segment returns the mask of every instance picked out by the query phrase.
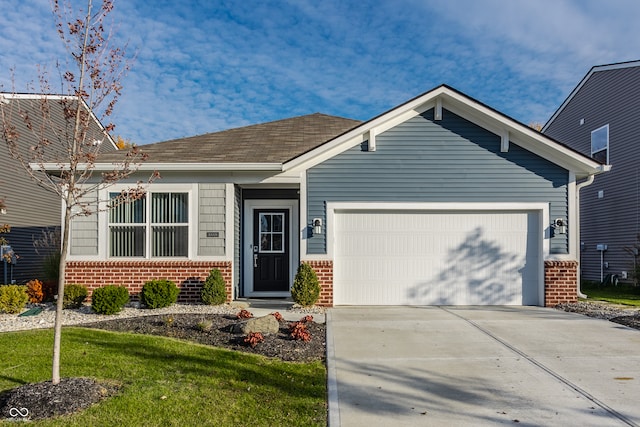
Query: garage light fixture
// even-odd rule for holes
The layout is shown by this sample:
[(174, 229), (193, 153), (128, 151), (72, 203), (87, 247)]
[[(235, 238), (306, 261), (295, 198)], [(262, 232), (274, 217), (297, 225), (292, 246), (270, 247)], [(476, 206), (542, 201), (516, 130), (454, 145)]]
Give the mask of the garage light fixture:
[(314, 235), (318, 235), (322, 234), (322, 219), (320, 218), (314, 218), (312, 222), (313, 226), (313, 233)]

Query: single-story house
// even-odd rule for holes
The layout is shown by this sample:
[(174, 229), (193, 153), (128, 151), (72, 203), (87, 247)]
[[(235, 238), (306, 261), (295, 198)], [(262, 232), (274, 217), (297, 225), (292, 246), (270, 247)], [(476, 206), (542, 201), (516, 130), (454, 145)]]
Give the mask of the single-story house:
[[(244, 297), (288, 297), (299, 262), (309, 263), (318, 274), (322, 287), (320, 305), (551, 305), (577, 299), (576, 225), (577, 181), (607, 170), (606, 166), (518, 122), (444, 84), (365, 122), (315, 114), (143, 146), (149, 157), (133, 179), (103, 191), (97, 199), (117, 193), (129, 183), (157, 170), (163, 178), (152, 183), (144, 199), (87, 217), (77, 218), (72, 225), (67, 281), (95, 287), (107, 284), (125, 284), (136, 294), (147, 279), (168, 278), (180, 285), (183, 300), (198, 299), (200, 286), (211, 268), (219, 268), (227, 282), (229, 300)], [(108, 170), (118, 161), (118, 154), (101, 154), (96, 168)]]

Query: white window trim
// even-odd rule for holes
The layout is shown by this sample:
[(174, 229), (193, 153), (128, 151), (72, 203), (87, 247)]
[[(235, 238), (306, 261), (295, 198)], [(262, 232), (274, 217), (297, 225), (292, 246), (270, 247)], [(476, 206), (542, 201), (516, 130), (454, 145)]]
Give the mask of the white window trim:
[[(600, 127), (592, 131), (591, 132), (590, 146), (591, 158), (593, 158), (594, 153), (597, 153), (606, 149), (606, 164), (609, 164), (610, 143), (610, 139), (609, 124)], [(602, 130), (602, 129), (606, 129), (606, 133), (607, 137), (606, 139), (607, 143), (606, 144), (606, 148), (601, 149), (597, 151), (593, 151), (593, 137), (594, 133), (595, 133)]]
[[(194, 248), (195, 240), (193, 237), (193, 231), (197, 224), (196, 200), (194, 200), (198, 193), (196, 184), (156, 184), (147, 189), (146, 204), (147, 202), (147, 213), (145, 225), (148, 231), (146, 238), (145, 257), (111, 257), (109, 254), (109, 211), (100, 212), (99, 223), (99, 255), (101, 259), (120, 261), (134, 261), (147, 260), (160, 261), (165, 260), (169, 261), (186, 260), (194, 259), (194, 254), (197, 254), (197, 248)], [(188, 217), (189, 221), (188, 226), (188, 253), (186, 257), (152, 257), (150, 244), (151, 240), (150, 229), (151, 231), (151, 213), (150, 206), (152, 193), (188, 193), (188, 205), (189, 213)], [(101, 200), (109, 200), (109, 193), (124, 191), (131, 187), (130, 185), (115, 185), (101, 191)]]

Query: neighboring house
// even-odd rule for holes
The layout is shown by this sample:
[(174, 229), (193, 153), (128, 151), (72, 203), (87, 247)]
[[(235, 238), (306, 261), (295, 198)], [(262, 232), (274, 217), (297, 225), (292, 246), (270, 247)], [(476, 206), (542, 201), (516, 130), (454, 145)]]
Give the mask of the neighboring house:
[[(19, 257), (16, 264), (9, 266), (8, 281), (15, 280), (18, 284), (33, 279), (43, 279), (43, 258), (53, 251), (59, 250), (59, 236), (61, 221), (60, 197), (38, 186), (27, 174), (18, 161), (12, 158), (6, 143), (0, 137), (0, 198), (5, 200), (6, 214), (0, 216), (0, 223), (11, 225), (11, 232), (5, 236), (14, 251)], [(28, 160), (30, 148), (38, 142), (31, 131), (27, 129), (18, 111), (28, 112), (37, 130), (41, 122), (40, 104), (43, 94), (20, 94), (0, 93), (0, 106), (5, 114), (13, 114), (11, 122), (20, 134), (19, 145)], [(43, 127), (47, 133), (47, 138), (55, 145), (58, 140), (51, 127), (56, 126), (56, 132), (65, 132), (64, 114), (59, 103), (63, 99), (70, 99), (62, 96), (47, 96), (50, 108), (50, 123)], [(100, 151), (115, 151), (115, 145), (98, 120), (94, 117), (89, 134), (92, 139), (101, 142)], [(4, 265), (0, 262), (0, 283), (3, 283)], [(0, 133), (3, 129), (3, 123), (0, 117)]]
[[(170, 278), (182, 288), (182, 300), (197, 300), (201, 284), (211, 268), (220, 268), (227, 282), (229, 297), (287, 297), (299, 262), (309, 263), (317, 272), (322, 286), (321, 305), (377, 305), (488, 304), (547, 305), (576, 300), (576, 237), (572, 227), (576, 222), (576, 181), (606, 170), (601, 164), (447, 86), (442, 85), (364, 123), (320, 114), (315, 114), (144, 146), (149, 158), (132, 182), (157, 169), (163, 177), (150, 185), (146, 199), (73, 222), (67, 281), (95, 286), (114, 283), (127, 285), (134, 294), (151, 278)], [(100, 157), (97, 167), (107, 169), (119, 156), (108, 154)], [(552, 231), (556, 218), (569, 225)]]
[(640, 233), (640, 61), (594, 66), (570, 94), (542, 129), (544, 133), (601, 162), (612, 165), (611, 172), (597, 177), (593, 184), (583, 190), (580, 195), (581, 241), (580, 249), (582, 279), (600, 281), (609, 274), (616, 275), (624, 281), (633, 279), (632, 272), (639, 259), (637, 255)]

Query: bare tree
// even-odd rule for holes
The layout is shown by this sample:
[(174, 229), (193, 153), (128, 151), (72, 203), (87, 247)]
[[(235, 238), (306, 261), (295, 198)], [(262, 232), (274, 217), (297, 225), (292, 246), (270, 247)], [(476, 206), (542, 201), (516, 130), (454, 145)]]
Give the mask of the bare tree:
[[(121, 93), (121, 81), (129, 66), (125, 47), (112, 47), (113, 34), (106, 29), (105, 20), (113, 8), (113, 0), (102, 0), (100, 6), (94, 7), (93, 0), (86, 0), (86, 10), (79, 10), (77, 16), (70, 4), (52, 0), (52, 10), (57, 22), (58, 33), (66, 46), (70, 58), (68, 66), (58, 65), (61, 91), (58, 95), (51, 94), (49, 78), (46, 72), (39, 71), (40, 94), (26, 107), (22, 104), (5, 100), (0, 105), (3, 132), (2, 136), (13, 158), (17, 160), (38, 185), (58, 195), (63, 202), (64, 214), (61, 240), (62, 244), (60, 256), (52, 367), (52, 384), (60, 383), (60, 349), (66, 260), (69, 246), (71, 218), (80, 215), (90, 215), (101, 209), (109, 209), (117, 204), (144, 197), (146, 183), (156, 177), (155, 173), (145, 182), (139, 181), (114, 200), (88, 202), (88, 196), (133, 174), (145, 157), (138, 147), (132, 146), (122, 155), (121, 162), (110, 171), (98, 173), (95, 169), (101, 142), (114, 128), (114, 124), (108, 123), (99, 135), (95, 131), (97, 119), (108, 120)], [(25, 143), (30, 149), (24, 149)]]

